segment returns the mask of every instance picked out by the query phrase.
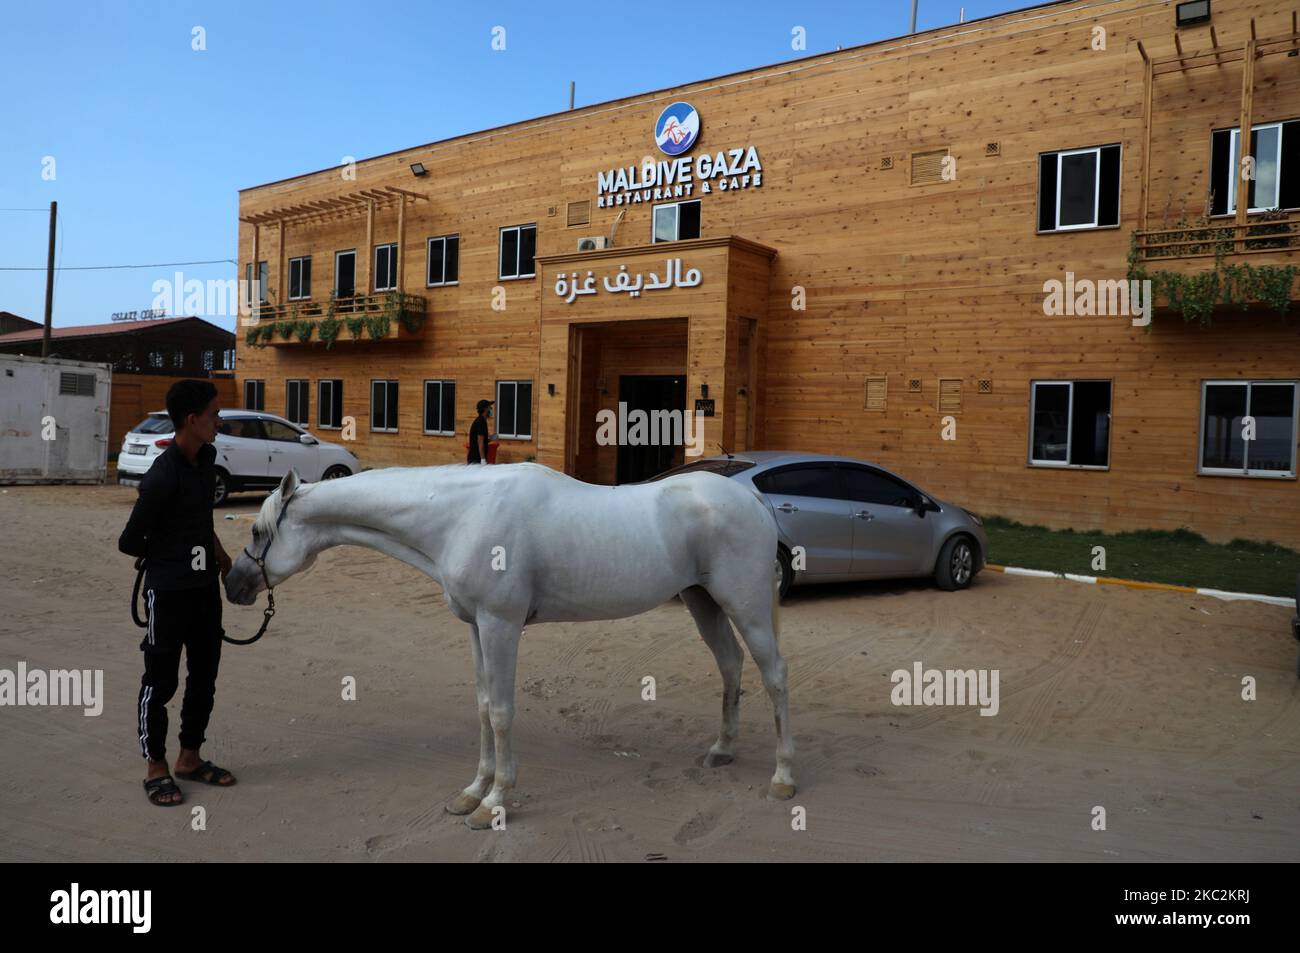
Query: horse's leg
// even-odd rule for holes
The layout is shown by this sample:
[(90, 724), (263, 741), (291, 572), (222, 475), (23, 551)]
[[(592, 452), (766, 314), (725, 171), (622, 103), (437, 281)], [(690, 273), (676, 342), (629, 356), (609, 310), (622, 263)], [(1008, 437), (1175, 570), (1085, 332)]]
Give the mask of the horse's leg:
[(732, 631), (731, 624), (721, 607), (702, 587), (694, 586), (682, 591), (681, 597), (695, 621), (702, 637), (714, 655), (721, 675), (723, 684), (721, 729), (718, 737), (704, 758), (705, 766), (716, 767), (730, 763), (734, 758), (733, 746), (739, 729), (739, 703), (743, 652)]
[(446, 811), (455, 815), (466, 815), (475, 810), (489, 790), (495, 775), (495, 741), (489, 713), (489, 700), (479, 631), (477, 625), (471, 625), (471, 642), (476, 674), (477, 707), (480, 721), (480, 756), (476, 776), (471, 784), (446, 804)]
[(492, 786), (476, 809), (467, 817), (466, 822), (473, 829), (490, 828), (495, 816), (495, 809), (503, 806), (507, 793), (516, 783), (516, 764), (513, 752), (511, 729), (515, 705), (515, 683), (518, 647), (523, 621), (509, 621), (481, 611), (477, 618), (488, 696), (488, 714), (494, 739), (495, 771)]
[(725, 610), (739, 631), (758, 667), (773, 705), (778, 744), (776, 751), (776, 768), (769, 787), (769, 797), (785, 800), (793, 797), (796, 790), (792, 769), (794, 746), (789, 723), (787, 677), (787, 665), (780, 653), (776, 638), (778, 603), (778, 591), (768, 580), (767, 573), (750, 574), (744, 579), (736, 579), (718, 579), (709, 586), (710, 593)]

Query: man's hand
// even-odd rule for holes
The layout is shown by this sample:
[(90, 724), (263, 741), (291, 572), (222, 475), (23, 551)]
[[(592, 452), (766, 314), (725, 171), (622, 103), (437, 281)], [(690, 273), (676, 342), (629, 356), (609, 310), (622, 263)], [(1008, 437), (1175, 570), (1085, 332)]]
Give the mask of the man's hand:
[(231, 569), (233, 564), (231, 558), (224, 549), (218, 537), (214, 533), (213, 540), (213, 545), (221, 578), (224, 581)]

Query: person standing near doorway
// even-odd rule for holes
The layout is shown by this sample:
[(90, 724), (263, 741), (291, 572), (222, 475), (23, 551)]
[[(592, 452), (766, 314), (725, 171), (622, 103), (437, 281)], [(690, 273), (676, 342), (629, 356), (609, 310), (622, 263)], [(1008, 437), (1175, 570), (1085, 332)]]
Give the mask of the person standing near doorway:
[(477, 415), (469, 430), (467, 464), (474, 464), (487, 465), (488, 447), (491, 437), (486, 419), (492, 412), (493, 401), (482, 399), (476, 405)]

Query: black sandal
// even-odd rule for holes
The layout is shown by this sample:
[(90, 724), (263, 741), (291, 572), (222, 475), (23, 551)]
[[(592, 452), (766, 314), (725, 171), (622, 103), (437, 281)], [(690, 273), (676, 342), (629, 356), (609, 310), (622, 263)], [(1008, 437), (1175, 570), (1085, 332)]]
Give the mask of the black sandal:
[[(230, 772), (205, 760), (196, 770), (185, 772), (177, 771), (176, 776), (182, 779), (222, 787), (229, 787), (237, 783)], [(223, 783), (223, 779), (229, 777), (233, 779), (228, 783)]]
[[(145, 780), (143, 784), (147, 797), (152, 804), (166, 807), (177, 806), (183, 803), (183, 795), (170, 774), (159, 777)], [(177, 794), (182, 796), (173, 800), (162, 800), (163, 795)]]

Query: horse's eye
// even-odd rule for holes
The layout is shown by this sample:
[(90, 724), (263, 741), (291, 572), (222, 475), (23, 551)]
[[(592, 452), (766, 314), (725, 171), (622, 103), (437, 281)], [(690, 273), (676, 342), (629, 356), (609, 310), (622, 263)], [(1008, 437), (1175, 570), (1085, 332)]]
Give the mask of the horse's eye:
[(260, 534), (258, 528), (252, 528), (252, 535), (255, 540), (259, 538)]

